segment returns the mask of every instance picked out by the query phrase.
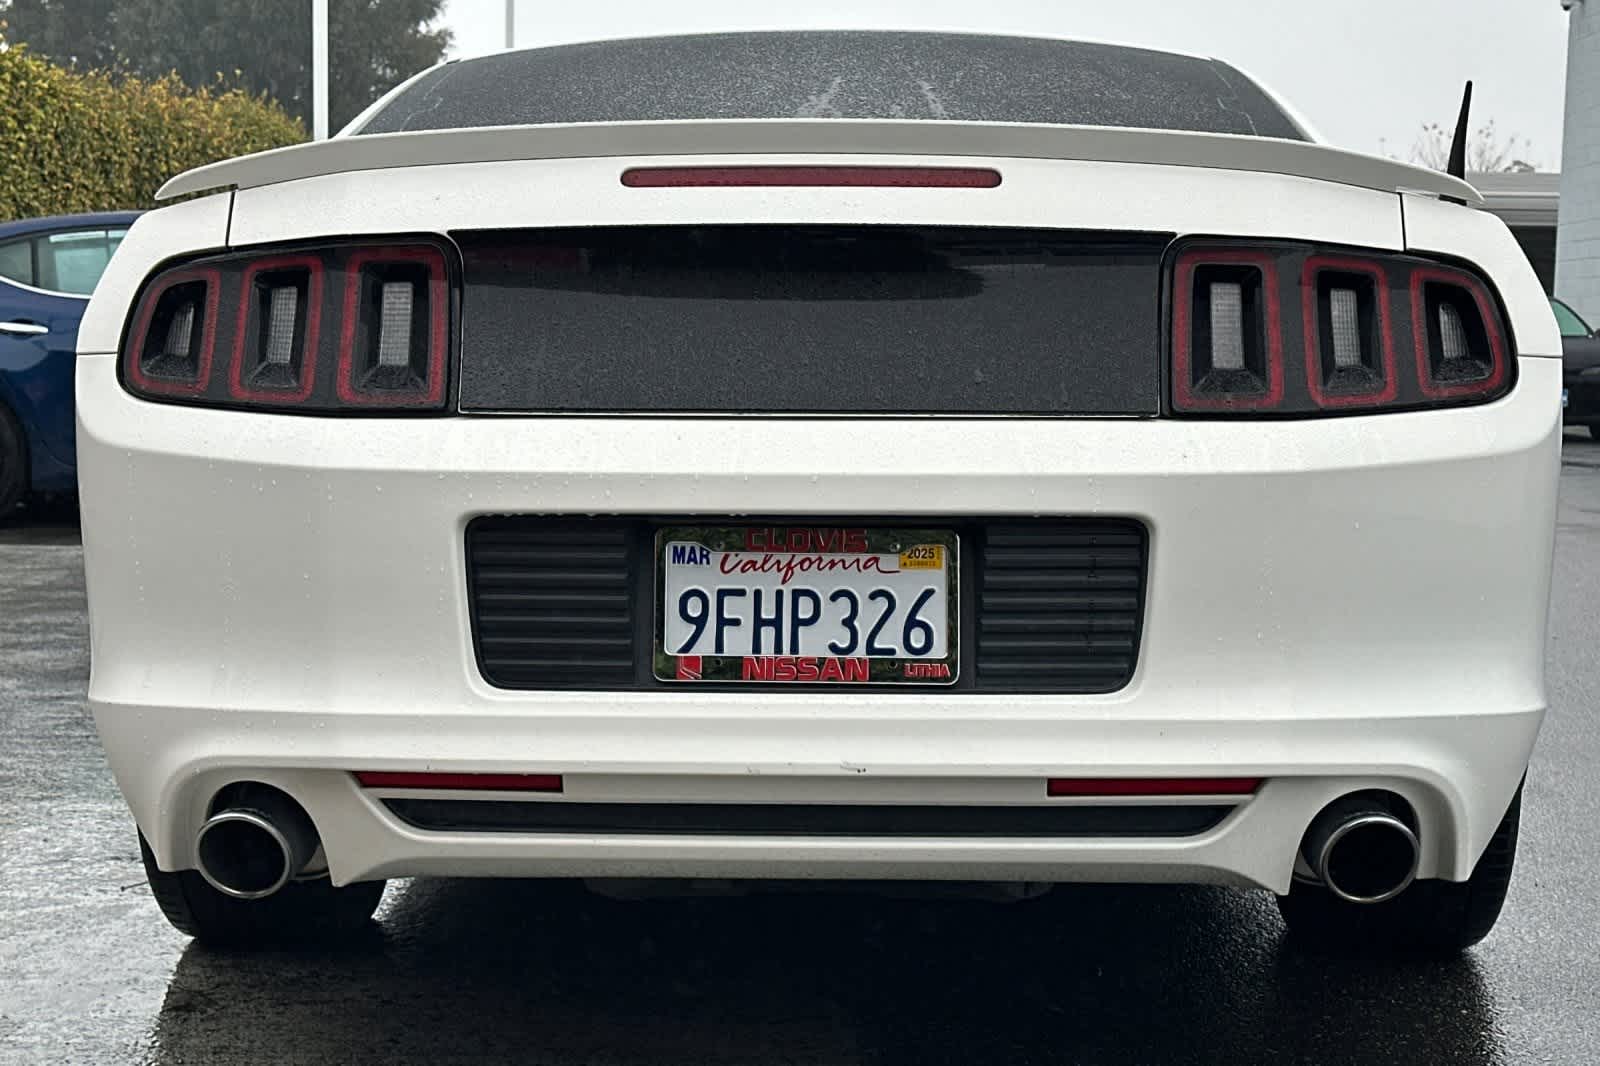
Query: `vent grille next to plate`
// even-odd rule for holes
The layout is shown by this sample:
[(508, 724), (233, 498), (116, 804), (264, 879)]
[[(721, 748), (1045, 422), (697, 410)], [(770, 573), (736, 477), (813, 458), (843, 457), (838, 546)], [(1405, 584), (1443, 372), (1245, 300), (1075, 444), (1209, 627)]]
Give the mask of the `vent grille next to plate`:
[[(955, 684), (919, 690), (928, 693), (974, 691), (1086, 694), (1116, 691), (1131, 681), (1138, 653), (1147, 547), (1146, 527), (1136, 521), (1064, 518), (993, 521), (954, 518), (920, 520), (929, 526), (956, 530), (962, 545), (961, 667)], [(656, 523), (643, 519), (524, 516), (481, 517), (468, 524), (466, 543), (474, 641), (482, 675), (491, 685), (511, 689), (631, 689), (660, 687), (649, 669), (656, 590), (650, 552)]]
[(635, 681), (635, 590), (632, 586), (633, 524), (590, 520), (528, 522), (514, 517), (475, 520), (468, 533), (468, 560), (479, 661), (485, 679), (501, 687), (631, 687)]
[(980, 601), (977, 617), (977, 687), (986, 690), (1071, 693), (1097, 693), (1118, 690), (1130, 681), (1137, 656), (1145, 565), (1145, 529), (1134, 522), (1075, 520), (987, 525), (983, 542)]

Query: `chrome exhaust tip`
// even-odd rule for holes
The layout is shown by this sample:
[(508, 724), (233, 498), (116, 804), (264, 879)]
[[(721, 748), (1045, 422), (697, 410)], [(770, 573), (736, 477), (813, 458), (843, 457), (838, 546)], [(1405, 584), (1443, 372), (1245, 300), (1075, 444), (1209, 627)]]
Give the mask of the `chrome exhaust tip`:
[(195, 839), (196, 866), (207, 883), (229, 897), (242, 900), (261, 900), (279, 891), (309, 863), (319, 844), (315, 828), (306, 812), (285, 793), (266, 786), (249, 786), (239, 789), (230, 804), (215, 812), (200, 828)]
[(1414, 830), (1380, 802), (1362, 797), (1348, 797), (1329, 806), (1313, 821), (1302, 846), (1303, 857), (1322, 884), (1338, 899), (1355, 904), (1380, 904), (1399, 896), (1415, 879), (1420, 859), (1420, 843)]

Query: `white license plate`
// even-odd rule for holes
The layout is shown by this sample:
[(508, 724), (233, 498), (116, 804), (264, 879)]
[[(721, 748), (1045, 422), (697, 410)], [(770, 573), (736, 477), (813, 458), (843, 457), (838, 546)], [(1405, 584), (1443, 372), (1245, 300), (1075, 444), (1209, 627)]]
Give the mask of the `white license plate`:
[(958, 670), (958, 537), (949, 530), (799, 526), (684, 527), (659, 529), (655, 543), (659, 577), (654, 666), (661, 680), (790, 683), (953, 683)]

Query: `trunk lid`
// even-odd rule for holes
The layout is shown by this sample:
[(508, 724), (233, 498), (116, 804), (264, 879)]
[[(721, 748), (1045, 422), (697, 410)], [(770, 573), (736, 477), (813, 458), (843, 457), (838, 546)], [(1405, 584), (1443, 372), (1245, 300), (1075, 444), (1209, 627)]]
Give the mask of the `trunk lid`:
[(761, 155), (880, 155), (1089, 161), (1198, 167), (1303, 177), (1386, 192), (1415, 191), (1481, 204), (1483, 198), (1466, 182), (1432, 170), (1308, 142), (1239, 135), (1105, 127), (983, 122), (822, 119), (737, 119), (534, 125), (346, 136), (268, 151), (201, 167), (171, 179), (156, 195), (163, 199), (222, 188), (248, 189), (311, 177), (443, 164), (634, 157), (719, 157)]

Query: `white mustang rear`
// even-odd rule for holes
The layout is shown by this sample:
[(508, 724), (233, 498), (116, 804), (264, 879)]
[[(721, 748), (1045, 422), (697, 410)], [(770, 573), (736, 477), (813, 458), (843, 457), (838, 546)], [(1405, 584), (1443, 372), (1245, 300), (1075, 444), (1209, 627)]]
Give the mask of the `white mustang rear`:
[(1454, 952), (1489, 932), (1510, 881), (1520, 786), (1545, 706), (1542, 667), (1559, 445), (1560, 341), (1542, 290), (1507, 229), (1455, 178), (1317, 145), (1280, 103), (1224, 63), (1100, 44), (925, 34), (801, 33), (653, 39), (518, 52), (446, 65), (403, 85), (337, 139), (219, 164), (173, 180), (167, 195), (214, 191), (142, 217), (124, 242), (83, 320), (78, 368), (79, 446), (97, 726), (140, 829), (155, 896), (178, 928), (218, 942), (352, 928), (367, 921), (389, 876), (1216, 882), (1273, 890), (1297, 935)]

